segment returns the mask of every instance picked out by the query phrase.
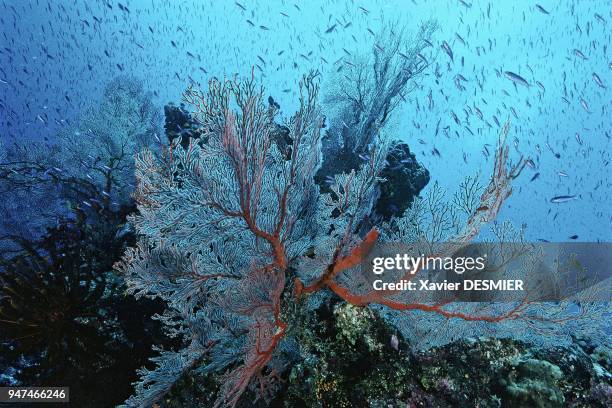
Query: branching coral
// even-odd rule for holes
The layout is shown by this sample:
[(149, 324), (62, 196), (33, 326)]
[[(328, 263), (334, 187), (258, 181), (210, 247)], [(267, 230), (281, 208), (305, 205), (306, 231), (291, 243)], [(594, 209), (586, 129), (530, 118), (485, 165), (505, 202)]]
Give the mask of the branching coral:
[(427, 69), (431, 62), (423, 56), (437, 27), (435, 21), (428, 21), (420, 26), (417, 33), (409, 38), (403, 28), (398, 31), (397, 25), (389, 24), (379, 33), (373, 46), (371, 59), (344, 60), (343, 74), (339, 76), (336, 86), (327, 97), (327, 101), (332, 108), (338, 111), (331, 120), (331, 136), (339, 136), (341, 145), (356, 152), (364, 152), (388, 121), (392, 113), (405, 98), (417, 85), (413, 82)]
[[(372, 150), (382, 143), (380, 133), (391, 120), (393, 112), (406, 100), (406, 96), (419, 86), (418, 79), (432, 63), (424, 55), (430, 44), (437, 25), (431, 20), (421, 24), (414, 36), (409, 37), (405, 29), (393, 24), (386, 24), (376, 38), (369, 55), (349, 54), (338, 61), (337, 72), (333, 75), (324, 102), (329, 125), (322, 141), (323, 163), (317, 174), (317, 181), (323, 192), (329, 192), (329, 185), (333, 176), (359, 168), (364, 160), (368, 160)], [(379, 194), (375, 212), (370, 215), (373, 220), (381, 218), (388, 220), (393, 216), (399, 216), (429, 181), (429, 173), (418, 162), (406, 144), (400, 140), (390, 141), (386, 168), (383, 173), (390, 182), (377, 187)]]
[[(286, 123), (292, 143), (289, 155), (282, 153), (272, 134), (276, 111), (267, 107), (263, 100), (263, 89), (256, 86), (253, 78), (245, 81), (211, 81), (207, 92), (188, 89), (184, 99), (192, 106), (201, 125), (201, 139), (192, 141), (186, 148), (175, 142), (160, 159), (147, 151), (137, 157), (137, 199), (139, 211), (131, 220), (142, 237), (137, 247), (130, 250), (116, 267), (126, 274), (130, 293), (165, 300), (169, 307), (159, 319), (167, 325), (169, 334), (182, 337), (187, 344), (182, 351), (163, 351), (156, 360), (158, 367), (155, 371), (144, 370), (136, 394), (126, 403), (131, 406), (147, 406), (158, 400), (185, 371), (196, 365), (204, 372), (220, 372), (222, 386), (215, 406), (235, 406), (246, 392), (251, 392), (265, 400), (273, 395), (278, 379), (289, 363), (278, 350), (287, 346), (288, 321), (285, 316), (288, 303), (308, 301), (315, 292), (329, 290), (355, 306), (381, 305), (393, 310), (429, 312), (448, 319), (493, 323), (509, 319), (521, 319), (527, 304), (521, 303), (501, 313), (474, 314), (449, 308), (447, 303), (416, 303), (397, 298), (395, 292), (372, 291), (357, 269), (379, 238), (380, 232), (376, 227), (364, 235), (360, 234), (362, 224), (372, 209), (381, 170), (385, 166), (386, 147), (384, 143), (372, 148), (367, 160), (356, 170), (335, 176), (329, 193), (320, 194), (313, 178), (320, 164), (322, 119), (317, 103), (318, 88), (315, 74), (309, 74), (300, 83), (300, 108)], [(521, 171), (524, 160), (510, 167), (505, 139), (508, 129), (507, 125), (501, 133), (493, 172), (489, 183), (479, 195), (478, 204), (466, 203), (462, 208), (467, 211), (462, 224), (455, 222), (454, 244), (445, 250), (456, 250), (469, 243), (485, 224), (494, 218), (511, 192), (511, 182)], [(410, 220), (411, 212), (403, 220)]]
[[(234, 405), (256, 377), (263, 395), (275, 372), (263, 373), (286, 329), (281, 317), (281, 296), (285, 288), (288, 265), (310, 245), (316, 231), (314, 219), (317, 201), (317, 188), (313, 180), (319, 161), (319, 142), (322, 123), (317, 103), (318, 86), (314, 82), (315, 74), (310, 74), (301, 83), (300, 109), (287, 123), (292, 143), (291, 154), (288, 160), (273, 142), (274, 114), (263, 104), (263, 89), (257, 87), (253, 79), (240, 83), (236, 81), (212, 81), (206, 94), (191, 89), (184, 96), (195, 108), (197, 117), (202, 125), (202, 144), (192, 142), (186, 149), (173, 145), (161, 163), (150, 153), (142, 154), (137, 161), (138, 190), (136, 194), (141, 215), (134, 217), (133, 221), (138, 231), (147, 237), (136, 249), (129, 251), (120, 267), (127, 273), (131, 292), (137, 295), (159, 296), (169, 302), (170, 310), (160, 319), (169, 324), (182, 321), (176, 331), (190, 338), (192, 352), (172, 354), (184, 370), (204, 355), (209, 359), (208, 370), (227, 370), (223, 394), (216, 403)], [(127, 403), (143, 406), (156, 400), (168, 388), (156, 380), (167, 381), (180, 375), (177, 364), (168, 365), (165, 358), (157, 373), (145, 373), (152, 384)]]
[[(297, 294), (314, 292), (322, 288), (328, 288), (345, 300), (350, 303), (361, 306), (372, 304), (380, 304), (393, 309), (405, 311), (414, 310), (419, 310), (437, 313), (448, 318), (460, 318), (466, 320), (494, 322), (506, 319), (519, 317), (522, 305), (502, 315), (492, 316), (484, 315), (478, 316), (457, 312), (448, 311), (444, 309), (445, 304), (424, 304), (399, 302), (393, 299), (395, 292), (371, 290), (360, 293), (358, 280), (345, 278), (345, 282), (350, 282), (350, 286), (343, 285), (334, 279), (342, 272), (353, 269), (361, 263), (378, 238), (379, 232), (374, 228), (365, 237), (362, 242), (347, 255), (341, 258), (333, 258), (329, 268), (317, 279), (309, 285), (304, 287), (300, 280), (296, 281)], [(501, 132), (492, 178), (480, 198), (480, 205), (474, 212), (469, 215), (463, 229), (455, 236), (448, 240), (454, 244), (445, 249), (451, 253), (472, 240), (486, 223), (492, 220), (498, 213), (503, 203), (511, 194), (511, 180), (517, 177), (524, 166), (522, 159), (508, 170), (508, 146), (504, 143), (510, 124), (506, 124)], [(411, 279), (416, 273), (408, 273), (398, 280)], [(432, 253), (427, 256), (440, 256)]]
[[(68, 216), (65, 206), (67, 200), (72, 207), (84, 212), (98, 212), (102, 209), (116, 211), (122, 206), (130, 206), (134, 183), (134, 154), (144, 147), (154, 148), (161, 132), (159, 113), (151, 101), (151, 95), (144, 90), (142, 83), (131, 77), (117, 77), (107, 85), (100, 103), (87, 109), (75, 122), (65, 126), (52, 141), (43, 144), (33, 141), (2, 147), (0, 166), (0, 211), (1, 216), (0, 231), (32, 239), (37, 239), (59, 214)], [(22, 198), (21, 200), (4, 200), (10, 194)], [(45, 207), (38, 207), (32, 203), (45, 202)], [(24, 218), (34, 221), (23, 222)]]

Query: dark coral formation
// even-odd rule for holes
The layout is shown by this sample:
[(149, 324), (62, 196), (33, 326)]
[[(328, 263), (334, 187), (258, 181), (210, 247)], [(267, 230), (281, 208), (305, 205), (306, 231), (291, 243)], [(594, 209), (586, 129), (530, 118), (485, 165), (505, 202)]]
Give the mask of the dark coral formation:
[[(15, 254), (0, 254), (0, 386), (17, 385), (34, 386), (71, 385), (70, 401), (80, 406), (103, 407), (112, 406), (124, 400), (132, 391), (131, 383), (136, 379), (136, 369), (145, 364), (152, 353), (151, 346), (155, 343), (168, 343), (157, 324), (151, 317), (162, 310), (158, 302), (123, 296), (125, 289), (122, 277), (112, 270), (113, 263), (117, 261), (126, 246), (134, 243), (134, 236), (126, 226), (124, 213), (77, 211), (76, 221), (67, 220), (50, 229), (39, 241), (33, 242), (13, 237), (21, 250)], [(100, 392), (100, 384), (104, 384), (105, 392)]]
[(180, 137), (180, 143), (185, 147), (189, 146), (189, 138), (199, 138), (199, 135), (196, 130), (198, 126), (190, 113), (185, 108), (183, 103), (178, 106), (172, 103), (164, 106), (165, 120), (164, 128), (167, 138), (171, 142)]
[(405, 384), (409, 376), (412, 358), (405, 342), (395, 330), (381, 319), (370, 309), (357, 307), (344, 303), (323, 304), (319, 309), (315, 318), (310, 317), (307, 323), (299, 326), (301, 331), (298, 335), (302, 358), (300, 362), (294, 366), (288, 376), (286, 389), (277, 400), (277, 406), (292, 407), (316, 407), (320, 406), (349, 407), (368, 407), (380, 405), (391, 396), (400, 398), (404, 397)]
[(401, 217), (404, 212), (411, 204), (414, 199), (424, 188), (430, 180), (429, 171), (425, 168), (417, 161), (415, 156), (410, 150), (408, 145), (404, 142), (396, 141), (392, 146), (388, 154), (387, 159), (388, 164), (383, 170), (381, 176), (387, 180), (380, 185), (380, 196), (376, 204), (375, 209), (376, 213), (382, 216), (383, 219), (388, 220), (392, 217)]
[[(406, 209), (410, 207), (413, 201), (425, 187), (430, 179), (429, 171), (419, 163), (407, 144), (399, 140), (393, 140), (386, 158), (387, 164), (380, 176), (387, 180), (379, 185), (379, 196), (375, 205), (373, 219), (381, 219), (387, 221), (394, 217), (401, 217)], [(328, 187), (330, 178), (337, 174), (346, 173), (358, 168), (365, 162), (369, 160), (369, 153), (365, 151), (354, 151), (348, 146), (343, 147), (335, 145), (333, 136), (326, 134), (323, 143), (324, 156), (322, 165), (316, 176), (316, 181), (324, 192), (330, 192)]]
[[(167, 139), (172, 143), (175, 139), (180, 137), (180, 142), (183, 147), (188, 147), (190, 138), (196, 139), (200, 139), (200, 135), (198, 131), (199, 125), (190, 112), (186, 110), (184, 104), (177, 105), (171, 103), (164, 106), (165, 118), (164, 128)], [(276, 123), (271, 135), (272, 139), (286, 158), (290, 157), (291, 153), (291, 145), (293, 141), (289, 135), (289, 129), (285, 126)], [(273, 104), (269, 104), (271, 109), (277, 109), (278, 104), (272, 100)]]

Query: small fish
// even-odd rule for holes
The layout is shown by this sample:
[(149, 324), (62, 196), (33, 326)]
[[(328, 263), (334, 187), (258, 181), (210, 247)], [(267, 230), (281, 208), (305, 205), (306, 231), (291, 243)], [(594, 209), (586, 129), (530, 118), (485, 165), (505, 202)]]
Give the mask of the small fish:
[(530, 85), (523, 77), (517, 74), (510, 71), (505, 71), (504, 74), (507, 78), (514, 82), (524, 86), (529, 87)]
[(594, 15), (597, 20), (601, 23), (605, 25), (606, 25), (606, 21), (600, 14), (596, 13)]
[(580, 50), (576, 49), (573, 50), (573, 51), (576, 56), (584, 60), (588, 60), (588, 56), (587, 58)]
[(595, 73), (593, 73), (592, 76), (593, 79), (598, 86), (604, 89), (607, 87), (603, 84), (603, 82), (599, 76)]
[(455, 33), (456, 38), (465, 46), (466, 44), (465, 40), (457, 33)]
[(450, 58), (453, 63), (454, 61), (453, 52), (449, 45), (446, 41), (443, 41), (442, 43), (442, 47), (445, 52)]
[(578, 239), (578, 235), (577, 236), (576, 234), (571, 236), (568, 238), (574, 240)]
[(244, 11), (246, 11), (246, 8), (241, 4), (237, 2), (235, 2), (236, 5)]
[(457, 125), (461, 125), (461, 123), (458, 117), (454, 112), (454, 111), (450, 110), (452, 111), (450, 112), (453, 119)]
[(327, 34), (332, 33), (335, 29), (337, 25), (338, 24), (333, 24), (332, 26), (327, 29), (326, 29), (325, 33)]
[(578, 199), (576, 195), (559, 195), (561, 196), (556, 196), (550, 199), (550, 202), (553, 203), (563, 203)]
[(576, 141), (577, 141), (579, 145), (583, 145), (583, 140), (582, 140), (580, 135), (577, 131), (575, 134)]
[(558, 171), (558, 176), (563, 177), (568, 177), (568, 174), (566, 172), (562, 171)]
[(120, 3), (118, 3), (118, 7), (123, 11), (129, 14), (130, 12), (130, 10), (125, 6)]
[(580, 103), (583, 108), (587, 113), (591, 113), (591, 112), (587, 103), (581, 96), (580, 98)]
[(534, 174), (534, 177), (533, 175), (530, 181), (532, 182), (534, 181), (539, 177), (540, 173), (538, 172)]
[(541, 13), (549, 15), (550, 13), (540, 5), (538, 4), (536, 4), (536, 7)]
[(398, 337), (394, 334), (393, 334), (390, 339), (390, 345), (394, 350), (399, 351), (399, 342)]

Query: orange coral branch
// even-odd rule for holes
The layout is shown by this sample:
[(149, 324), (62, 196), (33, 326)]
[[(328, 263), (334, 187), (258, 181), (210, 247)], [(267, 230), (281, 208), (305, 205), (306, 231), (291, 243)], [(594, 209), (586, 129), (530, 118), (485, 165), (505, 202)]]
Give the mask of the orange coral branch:
[(328, 285), (335, 276), (342, 271), (356, 266), (362, 263), (363, 259), (372, 249), (378, 239), (379, 233), (374, 227), (366, 235), (363, 241), (347, 255), (328, 267), (321, 277), (312, 284), (308, 286), (304, 286), (300, 280), (296, 278), (295, 285), (295, 293), (296, 297), (300, 297), (302, 293), (312, 293)]
[[(397, 291), (378, 291), (372, 290), (364, 294), (353, 293), (350, 289), (339, 284), (333, 280), (340, 272), (357, 266), (369, 252), (375, 244), (379, 233), (373, 228), (366, 236), (359, 246), (351, 251), (349, 255), (331, 264), (325, 271), (319, 279), (309, 286), (304, 286), (298, 278), (295, 282), (295, 293), (297, 297), (304, 293), (312, 293), (324, 288), (328, 288), (347, 302), (359, 306), (365, 306), (369, 304), (380, 304), (395, 310), (405, 311), (414, 310), (433, 312), (448, 318), (458, 318), (468, 321), (475, 321), (498, 322), (503, 320), (520, 318), (520, 313), (528, 303), (526, 299), (508, 312), (495, 316), (485, 315), (479, 316), (443, 310), (447, 303), (439, 303), (431, 305), (418, 303), (404, 303), (389, 298)], [(477, 235), (484, 224), (495, 218), (504, 202), (512, 194), (511, 181), (518, 176), (526, 164), (522, 157), (518, 164), (508, 169), (507, 165), (509, 150), (505, 142), (509, 127), (507, 122), (500, 134), (491, 180), (481, 197), (481, 206), (467, 219), (465, 231), (453, 240), (461, 246), (468, 243)], [(410, 277), (414, 276), (414, 272), (410, 271)], [(407, 279), (406, 275), (400, 279)]]

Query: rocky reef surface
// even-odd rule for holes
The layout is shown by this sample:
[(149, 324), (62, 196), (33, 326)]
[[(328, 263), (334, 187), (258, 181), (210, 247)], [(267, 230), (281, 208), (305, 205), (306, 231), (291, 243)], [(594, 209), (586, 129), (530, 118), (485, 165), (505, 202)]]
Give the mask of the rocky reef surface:
[[(534, 348), (525, 343), (509, 339), (481, 338), (467, 338), (442, 347), (414, 352), (397, 331), (374, 311), (331, 300), (321, 307), (314, 318), (299, 314), (292, 317), (310, 319), (301, 323), (299, 333), (294, 333), (301, 358), (282, 378), (281, 391), (271, 403), (245, 401), (242, 407), (385, 407), (552, 407), (609, 407), (612, 403), (612, 351), (608, 346), (591, 344), (585, 339), (576, 339), (570, 347)], [(210, 406), (219, 380), (214, 376), (198, 374), (195, 370), (183, 377), (161, 403), (161, 407)]]

